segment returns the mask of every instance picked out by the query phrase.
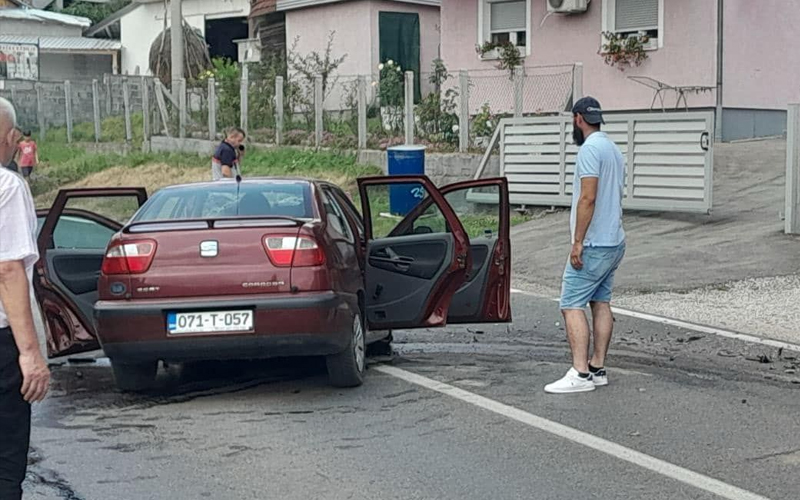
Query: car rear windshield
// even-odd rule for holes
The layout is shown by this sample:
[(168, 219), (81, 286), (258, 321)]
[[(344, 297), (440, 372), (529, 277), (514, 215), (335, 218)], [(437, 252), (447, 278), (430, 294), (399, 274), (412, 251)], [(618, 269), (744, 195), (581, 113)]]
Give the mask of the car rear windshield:
[(159, 191), (150, 198), (132, 221), (141, 222), (172, 220), (273, 216), (312, 219), (314, 213), (310, 188), (308, 183), (296, 182), (272, 183), (243, 183), (239, 186), (234, 182), (221, 181), (217, 183), (169, 188)]

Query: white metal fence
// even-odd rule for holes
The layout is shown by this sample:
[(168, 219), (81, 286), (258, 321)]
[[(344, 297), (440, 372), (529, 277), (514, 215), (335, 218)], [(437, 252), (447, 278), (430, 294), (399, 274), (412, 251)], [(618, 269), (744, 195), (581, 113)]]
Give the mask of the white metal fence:
[[(626, 159), (625, 192), (623, 202), (625, 208), (641, 210), (697, 212), (708, 213), (712, 208), (714, 114), (710, 111), (673, 114), (638, 114), (608, 115), (603, 129), (619, 147)], [(501, 173), (509, 178), (510, 198), (512, 204), (570, 206), (578, 148), (572, 142), (572, 116), (566, 116), (505, 119), (501, 121), (499, 134)]]

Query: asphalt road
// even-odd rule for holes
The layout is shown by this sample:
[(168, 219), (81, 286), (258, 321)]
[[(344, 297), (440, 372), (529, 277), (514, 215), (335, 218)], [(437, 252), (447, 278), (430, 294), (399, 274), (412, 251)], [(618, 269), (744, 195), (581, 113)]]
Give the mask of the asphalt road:
[(35, 408), (31, 463), (25, 499), (355, 499), (717, 499), (800, 499), (800, 379), (797, 374), (799, 353), (753, 345), (620, 316), (609, 366), (611, 385), (591, 393), (568, 396), (546, 395), (541, 388), (567, 370), (567, 346), (554, 302), (516, 294), (513, 304), (515, 322), (509, 326), (452, 327), (447, 330), (397, 333), (396, 356), (373, 360), (364, 386), (350, 391), (328, 388), (320, 360), (298, 359), (257, 363), (211, 364), (162, 372), (161, 387), (150, 395), (128, 395), (115, 392), (107, 363), (72, 363), (54, 368), (54, 391), (50, 398)]

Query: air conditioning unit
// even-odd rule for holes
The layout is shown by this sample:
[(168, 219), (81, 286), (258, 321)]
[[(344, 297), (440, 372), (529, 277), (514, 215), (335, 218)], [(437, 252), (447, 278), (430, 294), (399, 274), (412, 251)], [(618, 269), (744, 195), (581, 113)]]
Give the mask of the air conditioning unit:
[(568, 14), (585, 12), (587, 11), (590, 0), (546, 0), (547, 4), (547, 11), (550, 13), (564, 13)]

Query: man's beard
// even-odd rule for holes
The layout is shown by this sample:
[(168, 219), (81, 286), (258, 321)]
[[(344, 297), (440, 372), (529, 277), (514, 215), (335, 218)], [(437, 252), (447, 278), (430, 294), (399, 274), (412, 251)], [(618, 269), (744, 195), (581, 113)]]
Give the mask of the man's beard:
[(573, 130), (572, 135), (574, 143), (578, 146), (582, 146), (585, 141), (585, 137), (583, 131), (578, 127), (574, 125), (573, 126)]

